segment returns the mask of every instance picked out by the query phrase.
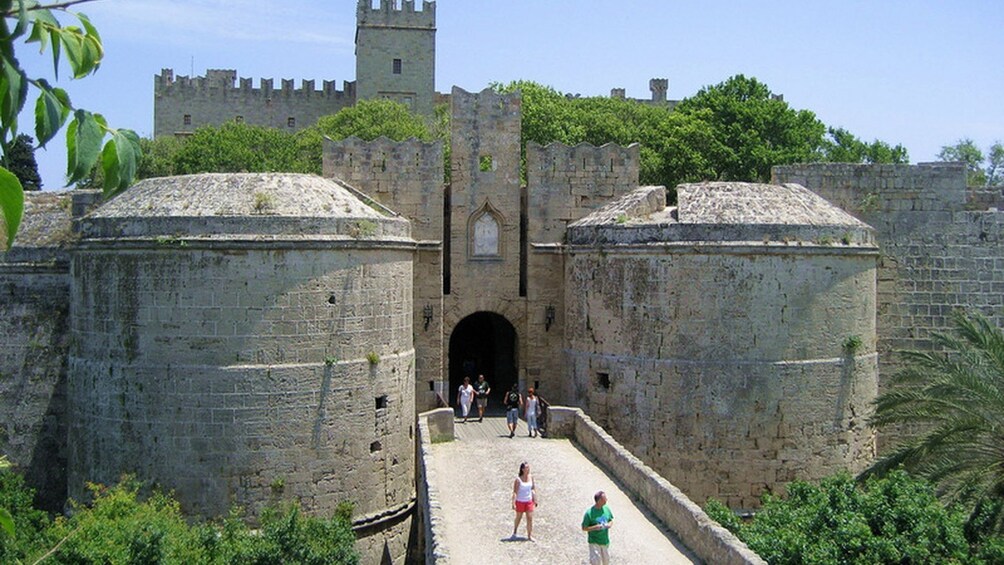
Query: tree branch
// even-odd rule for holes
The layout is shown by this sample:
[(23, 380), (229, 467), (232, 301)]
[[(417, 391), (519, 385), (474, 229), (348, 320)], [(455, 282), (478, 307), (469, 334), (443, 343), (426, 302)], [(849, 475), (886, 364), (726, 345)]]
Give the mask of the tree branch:
[[(60, 3), (45, 5), (38, 5), (26, 8), (26, 11), (45, 10), (64, 10), (69, 7), (79, 4), (96, 1), (98, 0), (69, 0)], [(16, 17), (19, 12), (19, 9), (11, 9), (3, 14), (4, 17)]]

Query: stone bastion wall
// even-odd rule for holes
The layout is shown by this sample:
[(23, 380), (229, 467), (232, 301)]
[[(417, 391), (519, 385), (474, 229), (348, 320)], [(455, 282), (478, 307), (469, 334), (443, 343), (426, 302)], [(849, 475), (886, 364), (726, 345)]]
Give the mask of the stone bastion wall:
[(923, 163), (916, 165), (874, 165), (818, 164), (775, 167), (772, 172), (774, 182), (792, 182), (802, 184), (875, 228), (881, 253), (879, 258), (877, 324), (879, 337), (880, 373), (884, 376), (893, 374), (900, 365), (896, 351), (931, 349), (931, 333), (951, 331), (951, 313), (957, 310), (976, 309), (987, 315), (999, 326), (1004, 324), (1004, 214), (1000, 209), (1002, 201), (1000, 190), (975, 190), (967, 188), (964, 164), (958, 163)]
[[(864, 422), (877, 388), (874, 311), (876, 250), (869, 228), (847, 216), (834, 220), (817, 196), (820, 212), (787, 224), (762, 224), (762, 217), (781, 218), (802, 208), (797, 202), (809, 194), (805, 189), (760, 185), (750, 188), (721, 186), (712, 191), (680, 185), (680, 209), (665, 209), (665, 191), (660, 187), (641, 189), (570, 227), (566, 277), (566, 384), (569, 397), (628, 449), (700, 503), (712, 495), (734, 508), (754, 508), (764, 492), (775, 491), (794, 478), (817, 479), (839, 468), (861, 471), (874, 455), (874, 438)], [(764, 201), (764, 216), (753, 213), (737, 224), (721, 216), (752, 210), (731, 205), (749, 195)], [(780, 192), (791, 208), (777, 208), (770, 191)], [(723, 209), (696, 206), (706, 194), (708, 203), (727, 202)]]

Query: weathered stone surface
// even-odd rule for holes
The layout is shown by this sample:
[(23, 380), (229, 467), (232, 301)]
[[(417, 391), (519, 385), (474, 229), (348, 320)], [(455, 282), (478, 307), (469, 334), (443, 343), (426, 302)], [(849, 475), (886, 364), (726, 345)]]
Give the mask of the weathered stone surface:
[[(566, 394), (636, 455), (700, 502), (712, 495), (735, 507), (756, 507), (760, 496), (794, 478), (819, 478), (835, 468), (861, 469), (875, 453), (865, 418), (877, 386), (874, 310), (877, 250), (868, 227), (800, 187), (728, 184), (681, 186), (679, 209), (660, 209), (662, 189), (640, 189), (569, 227), (569, 257), (566, 269)], [(732, 213), (715, 200), (716, 195), (737, 206), (758, 190), (766, 199), (787, 202), (786, 195), (797, 195), (789, 215), (782, 206)], [(794, 234), (851, 233), (846, 242), (771, 241), (778, 225), (795, 228)], [(849, 353), (844, 344), (853, 337), (862, 345)]]
[[(376, 211), (336, 182), (301, 175), (200, 175), (143, 181), (84, 220), (81, 242), (73, 258), (70, 327), (72, 339), (68, 378), (69, 494), (82, 499), (85, 481), (114, 482), (125, 471), (175, 490), (185, 512), (208, 516), (224, 515), (235, 503), (254, 513), (277, 499), (297, 499), (308, 512), (329, 515), (343, 500), (355, 503), (356, 519), (367, 522), (409, 510), (414, 497), (414, 351), (412, 345), (412, 292), (415, 246), (404, 220)], [(409, 527), (404, 517), (388, 527), (373, 530), (378, 539), (360, 542), (379, 556), (388, 542), (402, 560)], [(253, 207), (255, 195), (266, 195), (272, 214), (257, 215)], [(187, 231), (166, 231), (166, 226), (187, 226)]]

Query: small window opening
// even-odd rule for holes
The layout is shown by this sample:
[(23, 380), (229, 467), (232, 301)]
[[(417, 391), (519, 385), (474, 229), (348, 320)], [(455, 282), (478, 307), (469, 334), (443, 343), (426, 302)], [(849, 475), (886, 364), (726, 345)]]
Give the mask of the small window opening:
[(191, 125), (192, 121), (192, 119), (191, 114), (185, 114), (183, 117), (183, 123), (186, 127), (187, 126)]
[(375, 405), (377, 410), (384, 409), (388, 407), (388, 395), (383, 395), (375, 398)]
[(534, 383), (534, 389), (537, 390), (540, 388), (540, 382), (539, 380), (535, 380)]
[(382, 450), (382, 445), (380, 441), (375, 441), (370, 444), (370, 449), (371, 453), (374, 453)]
[(429, 391), (435, 391), (435, 381), (430, 380), (429, 382), (428, 380), (429, 387)]
[(287, 120), (287, 126), (291, 128), (295, 128), (296, 126), (296, 121), (295, 117), (288, 117)]
[(397, 74), (398, 75), (402, 74), (402, 60), (400, 59), (394, 59), (393, 62), (393, 74)]
[(482, 155), (479, 159), (479, 170), (482, 172), (489, 172), (495, 170), (495, 164), (492, 155)]
[(597, 383), (600, 388), (604, 390), (609, 390), (611, 385), (609, 373), (597, 372)]

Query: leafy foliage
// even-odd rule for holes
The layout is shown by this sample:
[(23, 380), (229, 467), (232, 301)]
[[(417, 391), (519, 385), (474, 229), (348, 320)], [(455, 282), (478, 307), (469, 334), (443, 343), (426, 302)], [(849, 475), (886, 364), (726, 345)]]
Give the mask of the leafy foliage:
[(163, 164), (164, 169), (171, 169), (174, 174), (189, 174), (205, 172), (305, 172), (305, 164), (300, 160), (295, 135), (271, 128), (240, 123), (228, 123), (218, 127), (208, 126), (199, 128), (170, 155), (164, 157), (173, 159), (173, 168)]
[(883, 478), (872, 478), (859, 485), (848, 474), (842, 473), (826, 478), (818, 485), (797, 481), (788, 485), (788, 498), (765, 496), (762, 508), (749, 523), (742, 523), (728, 508), (716, 501), (710, 501), (706, 508), (709, 515), (738, 536), (752, 549), (771, 564), (832, 564), (865, 563), (873, 564), (992, 563), (1000, 555), (1001, 539), (982, 536), (968, 541), (965, 529), (965, 513), (941, 505), (929, 484), (902, 471), (895, 471)]
[[(864, 143), (842, 129), (827, 128), (810, 112), (791, 108), (756, 79), (737, 75), (720, 84), (704, 88), (694, 96), (682, 101), (672, 110), (664, 106), (642, 104), (629, 100), (600, 97), (579, 98), (567, 96), (549, 87), (527, 81), (491, 85), (495, 90), (503, 93), (522, 92), (522, 147), (525, 158), (525, 143), (531, 141), (544, 145), (555, 141), (571, 145), (583, 142), (599, 145), (610, 142), (622, 145), (640, 142), (640, 183), (667, 186), (672, 201), (674, 188), (678, 183), (705, 180), (766, 181), (773, 165), (824, 160), (852, 162), (903, 162), (907, 160), (906, 150), (900, 146), (892, 147), (883, 142)], [(832, 140), (823, 137), (828, 130)]]
[[(104, 171), (105, 191), (112, 192), (123, 189), (132, 181), (140, 152), (137, 135), (129, 130), (111, 128), (101, 115), (73, 107), (65, 90), (51, 85), (44, 79), (28, 77), (15, 54), (15, 45), (20, 42), (37, 44), (41, 54), (49, 50), (57, 79), (63, 60), (68, 67), (72, 78), (82, 78), (95, 73), (103, 56), (103, 49), (98, 31), (84, 14), (67, 12), (65, 7), (77, 2), (44, 5), (35, 0), (0, 0), (0, 106), (0, 143), (5, 159), (18, 135), (18, 116), (27, 101), (29, 89), (38, 90), (34, 111), (36, 136), (41, 146), (45, 146), (67, 122), (68, 182), (72, 183), (86, 177), (99, 158)], [(24, 207), (23, 186), (16, 176), (0, 167), (0, 208), (6, 229), (5, 245), (11, 245), (19, 227)], [(61, 13), (76, 20), (79, 25), (62, 25), (56, 15)]]
[(891, 146), (887, 143), (877, 140), (869, 144), (862, 141), (843, 128), (837, 128), (829, 127), (823, 141), (822, 152), (822, 161), (840, 163), (903, 164), (909, 163), (908, 151), (901, 145)]
[(402, 141), (412, 138), (428, 141), (433, 139), (433, 133), (423, 117), (410, 111), (406, 105), (395, 100), (359, 100), (354, 106), (342, 109), (338, 113), (320, 118), (315, 125), (305, 129), (297, 134), (297, 146), (303, 162), (307, 163), (305, 172), (321, 173), (322, 146), (323, 137), (339, 140), (354, 136), (367, 141), (371, 141), (380, 137), (385, 137), (397, 141)]
[(15, 537), (0, 532), (0, 563), (34, 562), (44, 559), (45, 563), (86, 564), (90, 563), (145, 564), (151, 563), (223, 565), (233, 563), (270, 565), (275, 564), (355, 564), (360, 559), (354, 549), (355, 537), (351, 529), (351, 505), (343, 505), (330, 520), (304, 516), (296, 505), (266, 509), (260, 520), (260, 529), (252, 530), (237, 509), (220, 522), (190, 526), (182, 515), (178, 504), (171, 496), (156, 492), (147, 497), (140, 496), (141, 484), (127, 476), (120, 484), (109, 488), (91, 484), (94, 501), (90, 506), (78, 506), (70, 518), (58, 517), (52, 522), (45, 513), (31, 508), (33, 492), (25, 487), (20, 476), (10, 471), (0, 471), (0, 504), (10, 509), (17, 526)]
[(966, 165), (967, 173), (967, 182), (969, 186), (985, 186), (987, 179), (986, 173), (982, 170), (982, 165), (984, 158), (982, 151), (978, 148), (973, 140), (969, 138), (962, 138), (953, 145), (943, 146), (941, 150), (938, 154), (938, 159), (942, 161), (955, 162), (961, 162)]
[(685, 116), (704, 110), (710, 111), (706, 118), (712, 130), (712, 135), (728, 149), (717, 164), (718, 178), (725, 180), (764, 181), (769, 179), (771, 165), (816, 161), (826, 127), (809, 110), (793, 110), (781, 98), (773, 96), (768, 87), (754, 78), (737, 75), (717, 85), (705, 87), (692, 97), (685, 99), (675, 109)]
[(0, 467), (0, 508), (4, 509), (0, 521), (0, 563), (14, 563), (24, 559), (34, 547), (44, 546), (50, 539), (44, 534), (49, 524), (49, 519), (46, 513), (33, 507), (34, 491), (25, 486), (23, 478), (18, 474), (6, 468), (6, 459)]
[(892, 424), (921, 425), (918, 434), (897, 446), (869, 469), (865, 475), (881, 475), (901, 466), (932, 481), (946, 499), (966, 504), (972, 519), (988, 523), (998, 532), (1004, 532), (1004, 375), (1004, 332), (981, 314), (957, 311), (953, 315), (954, 330), (952, 334), (936, 333), (932, 338), (936, 350), (904, 352), (907, 367), (892, 377), (890, 389), (878, 397), (871, 424), (879, 427)]
[(38, 170), (37, 162), (34, 153), (34, 139), (26, 134), (19, 134), (9, 148), (3, 159), (3, 166), (17, 177), (25, 191), (35, 191), (41, 189), (42, 183)]

